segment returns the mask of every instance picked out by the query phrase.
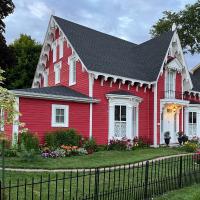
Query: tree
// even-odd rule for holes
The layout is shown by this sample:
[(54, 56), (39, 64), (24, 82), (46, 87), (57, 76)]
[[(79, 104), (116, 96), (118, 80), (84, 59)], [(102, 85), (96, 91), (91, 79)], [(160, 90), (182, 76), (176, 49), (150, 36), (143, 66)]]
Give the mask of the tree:
[(151, 31), (150, 29), (150, 34), (154, 37), (159, 35), (166, 31), (170, 31), (174, 22), (177, 26), (177, 30), (181, 41), (182, 46), (185, 50), (185, 52), (189, 52), (192, 54), (196, 53), (200, 53), (200, 0), (197, 1), (197, 2), (192, 5), (186, 5), (184, 9), (178, 12), (164, 11), (163, 14), (164, 16), (160, 19), (158, 21), (155, 25), (153, 25)]
[(15, 105), (16, 101), (15, 96), (5, 88), (3, 86), (3, 81), (5, 80), (3, 76), (2, 77), (3, 71), (0, 67), (0, 110), (3, 110), (4, 113), (6, 113), (6, 117), (4, 118), (0, 118), (0, 125), (13, 123), (13, 121), (15, 117), (16, 114), (18, 114), (17, 110), (15, 109)]
[(13, 12), (15, 7), (12, 1), (13, 0), (0, 0), (0, 67), (5, 70), (14, 63), (14, 57), (12, 49), (11, 49), (6, 45), (6, 41), (4, 35), (3, 37), (3, 33), (5, 32), (5, 22), (4, 24), (3, 19)]
[(25, 88), (30, 88), (33, 80), (34, 74), (38, 61), (42, 46), (37, 42), (29, 36), (24, 34), (21, 34), (19, 38), (14, 41), (9, 47), (14, 51), (16, 58), (16, 64), (6, 70), (6, 85), (8, 89)]
[(4, 24), (3, 19), (13, 12), (15, 7), (12, 1), (13, 0), (1, 0), (0, 3), (0, 33), (3, 34), (1, 33), (5, 32), (5, 22)]

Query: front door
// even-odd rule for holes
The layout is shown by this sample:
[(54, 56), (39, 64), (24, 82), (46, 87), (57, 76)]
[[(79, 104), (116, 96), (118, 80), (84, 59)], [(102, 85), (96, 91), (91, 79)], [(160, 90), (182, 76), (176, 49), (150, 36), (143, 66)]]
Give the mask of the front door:
[(177, 141), (177, 130), (178, 130), (177, 126), (178, 116), (177, 112), (169, 111), (170, 110), (165, 110), (164, 112), (161, 120), (164, 120), (160, 123), (163, 123), (163, 127), (161, 133), (162, 131), (161, 143), (164, 143), (164, 133), (166, 132), (170, 132), (170, 136), (171, 138), (170, 143), (176, 143)]
[(127, 136), (127, 115), (126, 106), (122, 105), (115, 105), (114, 110), (115, 113), (114, 118), (114, 137), (117, 138), (122, 138)]

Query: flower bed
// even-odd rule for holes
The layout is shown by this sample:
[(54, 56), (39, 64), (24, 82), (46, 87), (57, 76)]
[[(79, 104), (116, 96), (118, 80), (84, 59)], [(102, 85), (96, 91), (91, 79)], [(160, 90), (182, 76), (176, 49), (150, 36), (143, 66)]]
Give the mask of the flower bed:
[(68, 157), (74, 155), (86, 155), (88, 154), (87, 150), (81, 147), (75, 146), (69, 146), (63, 145), (59, 148), (54, 149), (56, 150), (51, 150), (51, 149), (47, 147), (43, 147), (41, 150), (41, 156), (44, 158), (53, 158), (64, 157)]

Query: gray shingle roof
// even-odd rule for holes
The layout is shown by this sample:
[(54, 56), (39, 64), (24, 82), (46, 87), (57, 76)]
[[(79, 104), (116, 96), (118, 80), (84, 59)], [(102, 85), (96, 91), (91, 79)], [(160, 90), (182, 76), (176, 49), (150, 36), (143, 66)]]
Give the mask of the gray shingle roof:
[(196, 91), (200, 91), (200, 68), (198, 69), (192, 74), (190, 74), (192, 81), (193, 85), (193, 89), (191, 90)]
[(83, 62), (88, 69), (92, 71), (100, 72), (140, 80), (147, 81), (151, 82), (156, 80), (166, 53), (168, 48), (174, 32), (170, 31), (165, 33), (160, 36), (143, 43), (139, 45), (105, 34), (77, 24), (58, 17), (54, 16), (54, 18), (69, 40)]
[(33, 93), (37, 94), (54, 95), (61, 96), (72, 97), (83, 98), (87, 98), (89, 99), (90, 97), (81, 93), (71, 89), (71, 88), (63, 86), (53, 86), (51, 87), (34, 88), (20, 89), (13, 90), (11, 91), (18, 92)]

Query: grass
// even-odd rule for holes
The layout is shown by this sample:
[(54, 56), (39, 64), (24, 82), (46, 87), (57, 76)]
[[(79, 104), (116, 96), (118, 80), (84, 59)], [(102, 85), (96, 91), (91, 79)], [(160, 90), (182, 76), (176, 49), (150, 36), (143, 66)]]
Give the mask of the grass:
[(199, 187), (200, 189), (200, 184), (197, 184), (195, 185), (181, 189), (169, 192), (160, 197), (159, 197), (154, 200), (199, 200), (200, 198), (200, 192)]
[(163, 147), (161, 148), (150, 148), (138, 149), (131, 151), (103, 151), (95, 152), (95, 153), (91, 155), (79, 156), (74, 156), (70, 157), (53, 159), (51, 158), (42, 158), (39, 154), (36, 158), (36, 159), (30, 162), (23, 161), (19, 158), (17, 157), (11, 158), (7, 157), (5, 161), (5, 163), (6, 167), (19, 168), (31, 168), (54, 169), (60, 169), (89, 168), (104, 167), (118, 165), (138, 162), (159, 157), (171, 155), (185, 153), (178, 148), (167, 148)]
[[(10, 190), (11, 199), (16, 199), (17, 194), (19, 195), (19, 199), (24, 199), (25, 191), (24, 182), (25, 184), (25, 178), (28, 184), (26, 188), (26, 199), (31, 199), (32, 190), (33, 191), (34, 199), (40, 199), (40, 183), (35, 183), (36, 182), (40, 182), (42, 176), (43, 183), (42, 186), (42, 199), (48, 199), (48, 190), (50, 193), (50, 199), (56, 199), (56, 194), (58, 199), (62, 199), (63, 188), (65, 192), (65, 199), (70, 199), (70, 193), (76, 200), (76, 196), (81, 199), (85, 195), (94, 194), (95, 176), (93, 170), (91, 173), (90, 171), (75, 173), (43, 173), (15, 172), (10, 172), (6, 171), (6, 186), (11, 185), (14, 187)], [(144, 193), (145, 165), (137, 166), (133, 168), (116, 168), (111, 171), (100, 171), (99, 176), (99, 192), (108, 191), (115, 196), (105, 196), (105, 199), (114, 199), (118, 200), (125, 199), (135, 199), (142, 199)], [(150, 161), (148, 181), (149, 179), (149, 185), (148, 189), (150, 194), (155, 194), (155, 196), (159, 195), (161, 191), (164, 192), (178, 188), (180, 158), (169, 158), (161, 161), (151, 163)], [(192, 159), (192, 155), (183, 157), (183, 186), (193, 184), (195, 180), (199, 180), (200, 176), (199, 172), (200, 166), (195, 164)], [(5, 192), (8, 197), (9, 194), (9, 189), (6, 189)], [(112, 191), (116, 190), (121, 192), (113, 194)], [(48, 185), (49, 174), (51, 182)], [(65, 175), (65, 180), (63, 183), (63, 177)], [(56, 185), (56, 175), (58, 180)], [(32, 184), (34, 182), (34, 188), (33, 190)], [(84, 192), (83, 193), (83, 187), (84, 185)], [(17, 182), (20, 186), (19, 188)], [(147, 155), (147, 148), (146, 153)]]

